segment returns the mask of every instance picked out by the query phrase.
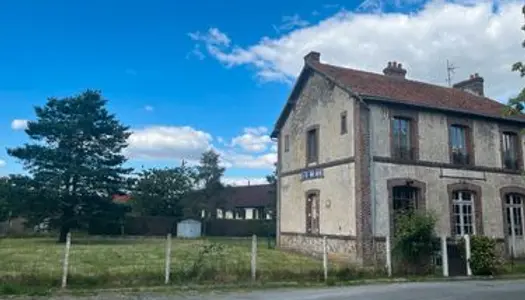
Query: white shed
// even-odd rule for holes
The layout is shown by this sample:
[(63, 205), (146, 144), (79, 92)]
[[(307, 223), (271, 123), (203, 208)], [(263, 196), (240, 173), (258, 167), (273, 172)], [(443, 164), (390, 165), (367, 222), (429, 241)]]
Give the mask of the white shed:
[(201, 222), (193, 219), (187, 219), (182, 221), (178, 222), (177, 227), (177, 237), (184, 238), (197, 238), (201, 236)]

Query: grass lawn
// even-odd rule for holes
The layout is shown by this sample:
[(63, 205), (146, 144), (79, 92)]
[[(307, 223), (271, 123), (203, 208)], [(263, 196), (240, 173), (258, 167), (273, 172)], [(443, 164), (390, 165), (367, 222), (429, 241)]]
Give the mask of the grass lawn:
[[(153, 238), (133, 239), (98, 239), (86, 237), (77, 238), (73, 236), (70, 257), (68, 287), (118, 287), (143, 285), (160, 285), (164, 283), (165, 247), (165, 240)], [(211, 238), (198, 240), (186, 240), (172, 239), (171, 278), (173, 283), (231, 283), (246, 282), (250, 280), (250, 263), (251, 243), (250, 239)], [(58, 245), (53, 238), (40, 238), (10, 239), (0, 239), (0, 283), (27, 286), (58, 287), (61, 279), (64, 245)], [(322, 279), (322, 262), (312, 258), (275, 249), (268, 249), (266, 239), (260, 239), (257, 260), (258, 280), (265, 282), (302, 281), (318, 281)]]

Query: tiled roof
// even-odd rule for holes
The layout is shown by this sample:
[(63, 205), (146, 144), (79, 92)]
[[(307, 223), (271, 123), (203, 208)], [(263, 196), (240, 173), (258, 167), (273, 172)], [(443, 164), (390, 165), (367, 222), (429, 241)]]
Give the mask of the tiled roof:
[(213, 201), (217, 201), (218, 205), (228, 209), (232, 209), (236, 207), (259, 207), (271, 205), (275, 195), (274, 186), (269, 184), (265, 184), (263, 185), (237, 186), (238, 187), (226, 187), (220, 197), (216, 197)]
[(502, 117), (503, 111), (505, 105), (492, 99), (475, 95), (455, 88), (451, 88), (390, 76), (335, 66), (314, 61), (310, 61), (307, 63), (316, 70), (335, 79), (339, 83), (356, 93), (366, 96), (382, 97), (406, 104), (427, 106), (436, 108), (449, 109), (482, 114), (497, 117)]
[(320, 53), (310, 52), (305, 58), (305, 65), (276, 123), (271, 136), (276, 139), (280, 130), (294, 106), (294, 102), (311, 70), (324, 75), (341, 87), (352, 93), (358, 94), (365, 101), (381, 101), (415, 106), (426, 109), (435, 109), (492, 118), (509, 121), (525, 123), (525, 115), (515, 116), (503, 116), (505, 105), (495, 100), (458, 89), (435, 85), (407, 79), (403, 77), (386, 75), (347, 68), (326, 64), (320, 62)]

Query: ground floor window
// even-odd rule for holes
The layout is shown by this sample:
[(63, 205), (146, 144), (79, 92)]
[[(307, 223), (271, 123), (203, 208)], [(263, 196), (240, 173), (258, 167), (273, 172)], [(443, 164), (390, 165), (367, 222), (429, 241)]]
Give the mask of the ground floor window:
[(319, 192), (315, 191), (316, 192), (311, 192), (307, 193), (306, 198), (306, 233), (315, 234), (319, 234), (320, 229), (319, 222)]
[(453, 221), (454, 233), (457, 235), (470, 235), (475, 234), (474, 217), (474, 200), (475, 194), (470, 191), (455, 191), (452, 193), (453, 217)]
[(393, 209), (394, 215), (393, 232), (396, 233), (396, 221), (400, 216), (411, 213), (418, 209), (418, 189), (414, 187), (408, 186), (397, 186), (392, 189), (393, 201)]
[(515, 236), (523, 236), (523, 230), (524, 232), (523, 223), (523, 196), (518, 194), (508, 194), (505, 199), (505, 208), (507, 229), (507, 234), (512, 237), (513, 231)]
[(243, 220), (246, 219), (246, 210), (243, 208), (235, 208), (235, 219), (239, 219)]

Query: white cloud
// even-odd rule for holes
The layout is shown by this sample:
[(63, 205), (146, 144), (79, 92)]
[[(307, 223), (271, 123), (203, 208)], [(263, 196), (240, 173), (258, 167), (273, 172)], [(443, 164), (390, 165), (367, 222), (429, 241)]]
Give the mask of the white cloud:
[(152, 126), (141, 129), (134, 130), (133, 134), (128, 138), (129, 145), (126, 150), (128, 155), (132, 158), (153, 159), (159, 159), (198, 160), (201, 154), (211, 147), (212, 136), (208, 133), (200, 131), (188, 126), (181, 127), (171, 126)]
[[(373, 12), (377, 13), (383, 11), (386, 5), (392, 6), (396, 8), (400, 8), (406, 5), (412, 5), (426, 2), (424, 0), (365, 0), (358, 6), (357, 11), (364, 11)], [(461, 0), (464, 1), (480, 1), (478, 0)], [(458, 0), (454, 2), (459, 2)]]
[(289, 16), (283, 16), (281, 21), (283, 22), (278, 26), (275, 25), (273, 26), (277, 33), (279, 33), (285, 31), (289, 31), (297, 28), (301, 28), (309, 25), (308, 21), (303, 19), (297, 14)]
[(244, 128), (244, 134), (233, 138), (231, 144), (233, 146), (239, 146), (244, 150), (250, 152), (258, 152), (267, 151), (268, 147), (272, 142), (271, 137), (267, 134), (268, 129), (264, 127), (258, 127), (254, 128)]
[(235, 186), (242, 186), (253, 185), (268, 184), (266, 178), (260, 177), (227, 177), (229, 176), (222, 178), (222, 182), (225, 184)]
[(154, 110), (154, 107), (150, 105), (146, 105), (144, 108), (146, 111), (151, 112)]
[(14, 119), (11, 123), (11, 128), (14, 130), (24, 130), (27, 128), (28, 120), (22, 119)]
[(0, 160), (0, 167), (5, 167), (6, 165), (6, 161), (1, 159)]
[[(246, 154), (244, 148), (251, 149), (260, 149), (259, 143), (265, 143), (264, 138), (254, 136), (254, 141), (244, 141), (240, 142), (243, 146), (238, 149), (229, 145), (223, 140), (222, 147), (217, 147), (212, 144), (213, 139), (212, 135), (206, 132), (198, 130), (188, 126), (152, 126), (139, 129), (135, 129), (128, 140), (129, 145), (126, 151), (126, 155), (132, 159), (163, 160), (185, 160), (190, 163), (197, 163), (202, 153), (208, 150), (213, 149), (220, 154), (221, 161), (221, 165), (228, 168), (264, 169), (273, 170), (277, 157), (274, 146), (268, 152), (260, 150), (258, 154)], [(268, 130), (264, 127), (256, 127), (254, 128), (247, 128), (244, 130), (266, 136), (265, 134)], [(264, 147), (266, 151), (269, 145), (267, 142)]]
[(202, 45), (198, 44), (195, 44), (193, 49), (189, 54), (188, 52), (187, 58), (191, 57), (192, 56), (196, 57), (198, 60), (202, 60), (206, 57), (204, 53), (202, 51), (200, 46)]
[(267, 128), (263, 126), (258, 126), (260, 127), (248, 127), (243, 130), (247, 133), (254, 134), (258, 135), (263, 134), (268, 132), (268, 130)]
[(229, 46), (231, 41), (227, 35), (226, 35), (216, 28), (210, 28), (206, 33), (202, 33), (198, 31), (196, 32), (188, 33), (188, 35), (192, 40), (205, 42), (208, 44), (216, 45), (217, 46)]
[(226, 142), (223, 137), (219, 136), (218, 135), (217, 140), (218, 143), (223, 145), (227, 143)]
[[(522, 1), (497, 1), (497, 10), (493, 10), (493, 1), (485, 1), (453, 3), (437, 0), (428, 3), (418, 11), (407, 14), (387, 12), (375, 13), (357, 13), (342, 11), (311, 26), (293, 30), (276, 38), (263, 37), (253, 45), (240, 46), (234, 45), (226, 34), (215, 28), (210, 29), (205, 40), (200, 34), (193, 39), (204, 43), (209, 54), (228, 67), (244, 65), (254, 69), (262, 80), (293, 81), (303, 65), (303, 56), (313, 50), (321, 52), (323, 61), (333, 64), (346, 66), (380, 73), (388, 61), (395, 60), (402, 63), (407, 69), (409, 78), (431, 82), (437, 84), (446, 84), (446, 59), (459, 67), (453, 81), (461, 81), (476, 72), (485, 78), (486, 94), (497, 99), (516, 92), (523, 86), (523, 81), (517, 74), (510, 71), (511, 65), (516, 61), (523, 59), (524, 50), (521, 46), (524, 37), (520, 27), (524, 24), (521, 12)], [(407, 0), (396, 0), (389, 3), (403, 5)], [(412, 3), (418, 0), (408, 0)]]
[(265, 169), (270, 170), (274, 169), (274, 165), (277, 160), (277, 153), (267, 153), (259, 155), (242, 154), (240, 153), (230, 151), (226, 151), (220, 154), (224, 162), (224, 165), (230, 167), (244, 168), (255, 169)]

